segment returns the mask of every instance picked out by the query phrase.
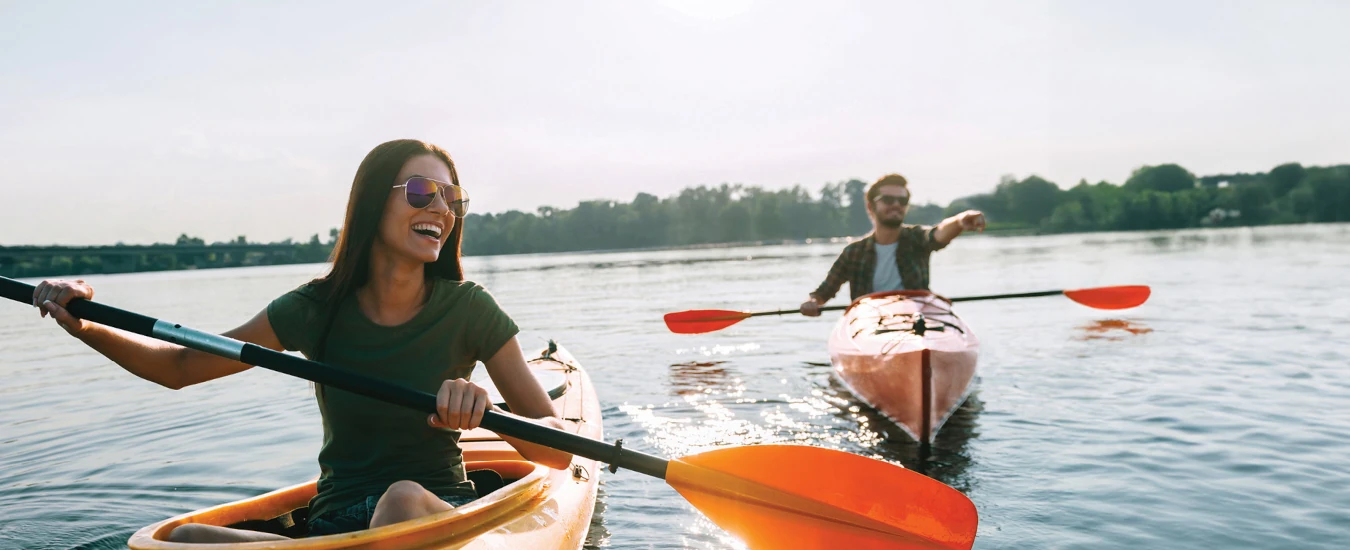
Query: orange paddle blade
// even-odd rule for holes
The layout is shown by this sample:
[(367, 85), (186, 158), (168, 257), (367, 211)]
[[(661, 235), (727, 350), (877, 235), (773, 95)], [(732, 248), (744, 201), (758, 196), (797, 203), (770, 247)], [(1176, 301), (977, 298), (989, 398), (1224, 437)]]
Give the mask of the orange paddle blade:
[(1114, 310), (1136, 307), (1144, 303), (1149, 297), (1151, 293), (1150, 287), (1143, 285), (1129, 285), (1125, 286), (1119, 286), (1072, 290), (1065, 290), (1064, 294), (1074, 301), (1092, 308)]
[(711, 332), (731, 326), (751, 316), (750, 313), (726, 310), (691, 310), (679, 312), (669, 313), (663, 317), (670, 331), (679, 334), (697, 334)]
[(965, 495), (937, 481), (897, 465), (836, 450), (795, 445), (760, 445), (720, 449), (670, 461), (665, 480), (711, 520), (756, 549), (801, 548), (841, 549), (877, 548), (970, 549), (979, 523), (976, 508)]

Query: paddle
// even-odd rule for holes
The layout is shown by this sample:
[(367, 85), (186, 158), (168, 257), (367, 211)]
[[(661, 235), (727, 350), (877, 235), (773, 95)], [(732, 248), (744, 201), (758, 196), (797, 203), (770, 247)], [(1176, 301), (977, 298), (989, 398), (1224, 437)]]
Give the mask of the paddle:
[[(1128, 285), (1072, 290), (1059, 290), (951, 298), (950, 302), (957, 302), (1064, 295), (1081, 304), (1094, 308), (1111, 310), (1135, 307), (1145, 302), (1151, 293), (1150, 287), (1143, 285)], [(747, 312), (724, 310), (690, 310), (665, 314), (664, 319), (670, 331), (680, 334), (696, 334), (712, 332), (726, 328), (750, 317), (801, 313), (799, 309)], [(834, 311), (848, 309), (848, 305), (820, 307), (819, 311)]]
[[(670, 460), (539, 425), (508, 415), (487, 411), (480, 424), (488, 430), (663, 479), (714, 522), (755, 548), (834, 548), (838, 547), (968, 549), (973, 545), (978, 519), (974, 504), (961, 493), (937, 481), (890, 463), (835, 450), (794, 445), (769, 445), (723, 448)], [(66, 309), (80, 318), (298, 377), (318, 383), (428, 413), (436, 412), (435, 396), (295, 356), (90, 301), (73, 300)], [(0, 276), (0, 296), (31, 305), (35, 287)]]

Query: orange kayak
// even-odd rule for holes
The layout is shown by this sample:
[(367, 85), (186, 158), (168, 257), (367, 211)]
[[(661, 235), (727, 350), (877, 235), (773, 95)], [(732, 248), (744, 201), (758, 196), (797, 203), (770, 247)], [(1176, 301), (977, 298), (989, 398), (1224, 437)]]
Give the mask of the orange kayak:
[[(501, 548), (578, 549), (583, 545), (595, 506), (601, 463), (575, 456), (569, 471), (555, 470), (526, 461), (507, 443), (491, 432), (479, 428), (463, 434), (460, 442), (469, 476), (478, 487), (481, 498), (453, 510), (366, 531), (286, 541), (204, 545), (167, 542), (166, 538), (175, 526), (191, 522), (273, 532), (293, 537), (304, 537), (306, 506), (317, 490), (314, 480), (251, 498), (185, 514), (139, 529), (127, 543), (132, 550), (216, 550), (235, 549), (318, 550), (367, 548), (392, 549), (493, 549)], [(595, 439), (602, 439), (601, 408), (589, 378), (567, 351), (555, 346), (529, 362), (537, 377), (553, 399), (560, 417), (571, 421), (571, 432)], [(488, 388), (496, 403), (502, 401), (494, 389)], [(475, 381), (487, 387), (487, 377)]]
[(828, 343), (835, 374), (857, 397), (889, 418), (920, 443), (928, 444), (948, 418), (965, 400), (971, 389), (976, 368), (979, 342), (963, 321), (952, 312), (950, 300), (930, 292), (906, 290), (871, 294), (860, 298), (849, 307), (832, 332)]

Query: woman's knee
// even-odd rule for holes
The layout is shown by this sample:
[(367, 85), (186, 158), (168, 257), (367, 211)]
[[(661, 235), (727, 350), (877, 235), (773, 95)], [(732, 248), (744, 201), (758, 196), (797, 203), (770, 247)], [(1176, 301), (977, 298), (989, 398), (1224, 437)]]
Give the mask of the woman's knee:
[(405, 480), (401, 480), (390, 485), (380, 499), (380, 504), (394, 505), (403, 508), (413, 507), (422, 502), (429, 493), (417, 482)]
[(169, 533), (168, 540), (171, 542), (182, 542), (186, 543), (197, 542), (202, 542), (201, 536), (203, 532), (202, 525), (189, 523), (177, 526)]
[(449, 509), (449, 506), (419, 484), (411, 481), (401, 481), (391, 484), (379, 500), (371, 519), (371, 528), (399, 522)]

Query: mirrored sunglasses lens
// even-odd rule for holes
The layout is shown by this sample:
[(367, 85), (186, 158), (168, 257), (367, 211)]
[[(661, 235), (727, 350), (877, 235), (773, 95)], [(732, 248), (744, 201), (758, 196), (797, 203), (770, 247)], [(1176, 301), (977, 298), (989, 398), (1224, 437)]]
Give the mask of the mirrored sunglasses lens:
[(422, 178), (412, 178), (407, 181), (405, 189), (408, 203), (414, 208), (424, 208), (432, 203), (438, 190), (435, 182)]
[(462, 188), (456, 185), (448, 185), (442, 187), (447, 204), (451, 204), (458, 200), (464, 200), (468, 198)]
[(455, 216), (462, 217), (467, 213), (469, 198), (466, 190), (457, 185), (449, 185), (444, 188), (446, 195), (446, 201)]

